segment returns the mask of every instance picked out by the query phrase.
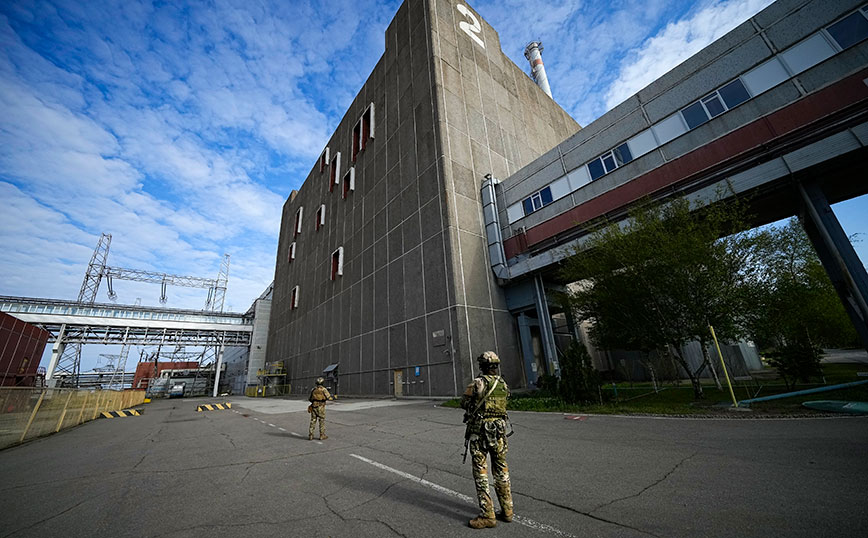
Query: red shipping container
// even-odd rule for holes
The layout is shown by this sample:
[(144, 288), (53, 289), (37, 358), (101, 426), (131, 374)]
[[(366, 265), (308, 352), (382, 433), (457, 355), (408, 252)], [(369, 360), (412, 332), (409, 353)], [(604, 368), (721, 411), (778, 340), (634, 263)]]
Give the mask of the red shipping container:
[(47, 342), (51, 336), (49, 332), (45, 330), (20, 320), (6, 313), (0, 312), (0, 386), (34, 386), (36, 381), (38, 368)]

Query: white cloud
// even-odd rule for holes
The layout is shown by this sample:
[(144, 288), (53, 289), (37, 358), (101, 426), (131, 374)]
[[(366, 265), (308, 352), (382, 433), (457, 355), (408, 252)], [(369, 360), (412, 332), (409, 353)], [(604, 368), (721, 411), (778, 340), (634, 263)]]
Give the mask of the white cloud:
[[(98, 5), (64, 0), (0, 5), (0, 244), (4, 249), (1, 294), (75, 298), (99, 233), (113, 233), (110, 265), (215, 277), (224, 251), (233, 254), (227, 303), (243, 311), (272, 279), (281, 208), (287, 193), (304, 179), (292, 170), (308, 170), (355, 93), (383, 51), (383, 31), (397, 9), (397, 3), (334, 1), (327, 10), (314, 2), (264, 4), (219, 0), (208, 7), (108, 1)], [(145, 304), (156, 304), (159, 290), (137, 283), (116, 282), (121, 303), (141, 297)], [(202, 308), (204, 290), (170, 290), (169, 306)]]
[(697, 52), (745, 21), (772, 2), (772, 0), (722, 0), (701, 7), (686, 18), (670, 23), (660, 32), (629, 52), (620, 65), (618, 77), (609, 87), (605, 96), (605, 107), (610, 109), (637, 92)]

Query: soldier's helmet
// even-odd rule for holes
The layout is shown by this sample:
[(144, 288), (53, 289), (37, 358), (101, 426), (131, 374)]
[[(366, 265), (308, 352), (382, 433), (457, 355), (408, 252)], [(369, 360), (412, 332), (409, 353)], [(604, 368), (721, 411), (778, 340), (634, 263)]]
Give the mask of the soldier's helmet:
[(316, 385), (323, 385), (324, 383), (324, 378), (320, 377), (316, 379)]
[(500, 360), (496, 353), (492, 351), (484, 351), (477, 359), (481, 366), (487, 364), (492, 365), (499, 365)]

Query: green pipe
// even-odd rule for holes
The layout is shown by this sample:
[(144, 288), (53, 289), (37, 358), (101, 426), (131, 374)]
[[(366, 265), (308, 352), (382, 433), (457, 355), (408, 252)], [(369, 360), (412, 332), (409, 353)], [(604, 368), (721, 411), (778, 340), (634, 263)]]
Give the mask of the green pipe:
[(834, 390), (856, 386), (868, 383), (868, 379), (867, 380), (859, 381), (815, 388), (779, 394), (763, 397), (738, 401), (739, 405), (744, 404), (749, 404), (753, 402), (757, 402), (773, 400), (795, 396), (804, 395)]

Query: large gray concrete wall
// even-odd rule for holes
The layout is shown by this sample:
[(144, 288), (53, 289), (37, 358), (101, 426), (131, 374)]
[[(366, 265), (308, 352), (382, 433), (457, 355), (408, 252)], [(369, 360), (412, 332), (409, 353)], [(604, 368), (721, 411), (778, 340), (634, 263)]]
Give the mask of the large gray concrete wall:
[[(475, 357), (485, 350), (493, 349), (501, 356), (503, 373), (512, 387), (526, 384), (514, 321), (506, 306), (503, 290), (497, 284), (491, 271), (481, 211), (480, 186), (486, 173), (504, 179), (580, 129), (579, 125), (502, 52), (497, 32), (466, 3), (453, 0), (437, 0), (431, 3), (432, 41), (439, 139), (437, 166), (443, 181), (441, 203), (443, 230), (442, 239), (447, 257), (446, 266), (452, 285), (448, 311), (438, 314), (444, 319), (448, 315), (457, 357), (461, 365), (461, 383), (467, 383), (475, 372)], [(479, 22), (479, 32), (465, 31), (463, 25), (475, 26)], [(430, 240), (437, 246), (441, 240), (438, 234)], [(468, 8), (469, 15), (458, 8), (462, 5)]]
[(266, 369), (267, 345), (272, 299), (258, 299), (254, 304), (254, 319), (253, 330), (247, 363), (246, 380), (246, 385), (249, 386), (258, 384), (257, 370)]
[[(355, 162), (355, 190), (343, 200), (339, 186), (329, 193), (327, 176), (316, 163), (297, 193), (284, 204), (277, 259), (267, 355), (267, 362), (284, 361), (295, 392), (305, 392), (327, 364), (340, 363), (342, 394), (394, 394), (395, 371), (401, 371), (403, 395), (450, 395), (461, 391), (472, 374), (472, 357), (486, 349), (495, 349), (507, 359), (504, 369), (512, 385), (523, 383), (512, 321), (500, 291), (490, 277), (477, 192), (485, 173), (507, 176), (578, 129), (578, 125), (501, 53), (496, 32), (479, 16), (484, 49), (458, 28), (465, 17), (451, 0), (409, 0), (402, 4), (386, 32), (385, 52), (327, 144), (331, 155), (341, 152), (341, 175), (350, 165), (352, 129), (368, 104), (374, 103), (375, 135)], [(343, 276), (330, 279), (331, 252), (344, 247)], [(325, 205), (325, 226), (315, 231), (314, 216), (321, 204)], [(294, 235), (295, 214), (303, 206), (302, 233)], [(294, 286), (299, 286), (298, 309), (291, 308), (290, 297)], [(289, 246), (296, 241), (296, 259), (288, 261)]]

